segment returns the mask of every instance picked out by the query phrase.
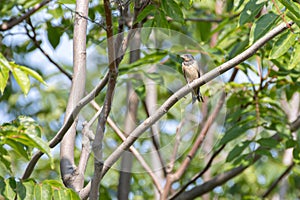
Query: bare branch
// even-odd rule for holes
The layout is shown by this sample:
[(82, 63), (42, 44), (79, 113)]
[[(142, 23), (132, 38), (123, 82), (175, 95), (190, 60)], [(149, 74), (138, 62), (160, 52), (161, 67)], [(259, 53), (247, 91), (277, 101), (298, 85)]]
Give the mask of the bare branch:
[(179, 179), (180, 179), (188, 167), (190, 163), (194, 157), (197, 151), (202, 144), (212, 124), (215, 120), (224, 104), (226, 96), (225, 92), (223, 92), (218, 103), (213, 112), (209, 117), (206, 122), (197, 138), (190, 151), (183, 162), (182, 163), (177, 171), (173, 174), (169, 174), (167, 177), (167, 182), (165, 186), (163, 194), (162, 199), (167, 199), (167, 197), (171, 188), (172, 183), (173, 183)]
[(109, 71), (109, 76), (108, 87), (105, 98), (104, 105), (100, 114), (98, 121), (97, 129), (94, 141), (92, 147), (94, 154), (94, 173), (92, 181), (90, 194), (89, 196), (91, 200), (97, 200), (99, 195), (98, 194), (100, 183), (102, 176), (103, 161), (102, 160), (102, 142), (104, 135), (107, 118), (110, 112), (111, 108), (116, 81), (118, 75), (118, 71), (115, 58), (115, 52), (113, 35), (112, 12), (111, 14), (110, 4), (109, 0), (104, 0), (104, 6), (106, 23), (107, 27), (106, 31), (106, 35), (108, 42), (108, 49)]
[(28, 25), (30, 26), (32, 33), (33, 31), (33, 36), (30, 35), (30, 32), (26, 26), (25, 27), (27, 36), (32, 40), (34, 44), (47, 58), (52, 64), (56, 66), (59, 70), (60, 71), (70, 79), (68, 80), (72, 80), (72, 75), (61, 67), (61, 66), (52, 59), (47, 52), (43, 49), (39, 43), (36, 38), (37, 36), (35, 29), (31, 22), (30, 18), (27, 19)]
[(167, 173), (171, 173), (174, 167), (175, 162), (177, 153), (178, 151), (179, 146), (181, 141), (181, 137), (180, 135), (181, 129), (185, 121), (185, 119), (182, 119), (178, 126), (176, 128), (176, 132), (175, 139), (176, 139), (172, 154), (170, 160), (169, 164), (167, 166)]
[[(72, 111), (83, 96), (85, 91), (86, 71), (86, 40), (87, 24), (87, 20), (76, 14), (74, 25), (73, 52), (73, 57), (74, 69), (71, 89), (66, 111), (65, 118), (65, 122), (72, 112)], [(67, 187), (72, 188), (76, 191), (80, 191), (83, 187), (84, 181), (84, 174), (79, 174), (76, 167), (74, 159), (74, 155), (75, 141), (76, 134), (77, 116), (72, 116), (75, 120), (66, 134), (63, 138), (61, 142), (60, 149), (60, 167), (62, 179), (64, 183)], [(79, 13), (84, 16), (88, 16), (88, 8), (89, 0), (76, 0), (76, 6), (75, 10)]]
[(191, 190), (183, 193), (174, 199), (178, 200), (181, 199), (185, 200), (188, 199), (192, 199), (202, 195), (209, 191), (210, 191), (215, 188), (215, 187), (223, 184), (232, 178), (236, 176), (245, 170), (248, 166), (240, 166), (222, 174), (216, 176), (212, 179), (198, 186), (197, 186)]
[(273, 182), (268, 190), (263, 194), (262, 198), (266, 198), (273, 190), (284, 177), (288, 175), (288, 174), (292, 169), (295, 165), (294, 161), (292, 164), (290, 164), (286, 170)]
[[(49, 147), (52, 148), (56, 146), (61, 141), (65, 134), (69, 129), (82, 108), (94, 99), (106, 85), (108, 81), (108, 73), (107, 73), (95, 88), (87, 95), (81, 100), (79, 101), (72, 111), (62, 127), (60, 129), (55, 136), (49, 143)], [(22, 177), (22, 179), (26, 179), (29, 178), (36, 164), (40, 157), (44, 154), (40, 151), (37, 151), (33, 156), (28, 164)]]
[[(137, 159), (148, 174), (149, 174), (153, 181), (157, 189), (160, 193), (162, 193), (162, 189), (160, 185), (160, 183), (157, 177), (152, 171), (150, 167), (140, 154), (135, 148), (136, 147), (131, 146), (129, 149)], [(123, 133), (122, 132), (118, 127), (113, 121), (113, 120), (108, 117), (107, 121), (110, 127), (117, 133), (120, 138), (124, 141), (126, 140), (125, 134)]]
[(100, 115), (101, 109), (99, 109), (88, 123), (86, 122), (83, 123), (82, 136), (82, 150), (80, 156), (80, 158), (77, 170), (79, 174), (84, 174), (85, 170), (86, 170), (87, 162), (89, 158), (90, 154), (90, 145), (92, 140), (93, 142), (94, 138), (94, 134), (92, 130), (90, 130), (90, 128), (93, 123), (98, 117)]
[(215, 153), (214, 151), (214, 153), (211, 157), (210, 159), (202, 171), (197, 174), (187, 183), (169, 198), (170, 200), (174, 199), (186, 189), (189, 185), (193, 183), (205, 173), (210, 167), (213, 161), (218, 154), (219, 156), (219, 153), (223, 150), (226, 145), (221, 146)]
[(52, 0), (45, 0), (40, 3), (37, 4), (23, 15), (21, 17), (17, 18), (13, 18), (10, 20), (6, 22), (3, 22), (0, 26), (0, 31), (5, 31), (10, 29), (24, 20), (28, 18), (37, 11), (45, 5), (49, 3)]

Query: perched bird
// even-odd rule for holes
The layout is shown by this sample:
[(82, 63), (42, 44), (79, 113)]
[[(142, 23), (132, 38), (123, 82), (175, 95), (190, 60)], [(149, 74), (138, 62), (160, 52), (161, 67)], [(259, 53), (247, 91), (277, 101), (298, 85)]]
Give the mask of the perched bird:
[[(182, 69), (184, 76), (184, 77), (188, 84), (200, 77), (200, 74), (198, 64), (197, 62), (191, 54), (185, 54), (180, 56), (183, 60), (182, 65)], [(193, 104), (196, 100), (196, 99), (200, 102), (204, 102), (202, 96), (200, 92), (200, 87), (196, 87), (198, 88), (194, 88), (192, 94), (192, 102)]]

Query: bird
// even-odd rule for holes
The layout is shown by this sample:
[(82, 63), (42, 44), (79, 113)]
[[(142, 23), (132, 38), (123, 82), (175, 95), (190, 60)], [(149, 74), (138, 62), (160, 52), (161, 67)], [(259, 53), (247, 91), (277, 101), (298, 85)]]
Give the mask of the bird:
[[(200, 74), (198, 64), (197, 62), (191, 54), (184, 54), (180, 56), (183, 60), (182, 64), (182, 68), (183, 74), (185, 79), (188, 84), (200, 77)], [(196, 87), (198, 88), (194, 88), (192, 94), (192, 103), (193, 103), (197, 100), (200, 102), (204, 102), (203, 98), (200, 92), (200, 87)]]

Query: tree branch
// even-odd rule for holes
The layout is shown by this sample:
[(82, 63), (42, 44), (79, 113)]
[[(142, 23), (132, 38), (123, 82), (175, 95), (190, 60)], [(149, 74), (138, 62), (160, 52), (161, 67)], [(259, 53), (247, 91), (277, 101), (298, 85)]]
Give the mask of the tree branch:
[[(131, 146), (129, 149), (137, 159), (145, 170), (150, 176), (152, 179), (155, 186), (160, 193), (162, 193), (162, 189), (160, 185), (160, 183), (157, 177), (152, 171), (150, 167), (140, 154), (135, 148), (134, 146)], [(126, 140), (126, 136), (125, 135), (112, 120), (109, 116), (107, 120), (107, 121), (110, 127), (117, 133), (120, 138), (124, 141)]]
[[(55, 136), (49, 143), (49, 147), (52, 148), (56, 146), (61, 141), (65, 134), (69, 129), (82, 108), (94, 99), (106, 85), (108, 81), (108, 72), (99, 83), (91, 92), (78, 102), (76, 106), (75, 106), (70, 114), (64, 124), (60, 129)], [(33, 155), (33, 156), (29, 162), (21, 179), (25, 179), (29, 178), (36, 164), (40, 157), (44, 154), (40, 150)]]
[[(65, 117), (65, 122), (72, 111), (83, 96), (85, 91), (86, 73), (86, 40), (87, 24), (87, 20), (78, 15), (75, 15), (74, 27), (73, 50), (73, 61), (74, 69), (71, 90), (67, 106)], [(63, 181), (66, 186), (73, 189), (78, 192), (83, 188), (84, 180), (84, 174), (80, 174), (77, 172), (77, 168), (75, 164), (74, 157), (75, 140), (76, 134), (77, 117), (73, 116), (75, 120), (66, 134), (63, 138), (61, 142), (60, 149), (60, 164), (61, 176)], [(80, 14), (84, 16), (88, 16), (88, 8), (89, 0), (77, 0), (75, 9), (77, 13), (82, 13)]]
[(206, 122), (196, 140), (192, 147), (192, 148), (176, 172), (167, 176), (167, 182), (165, 186), (163, 194), (162, 199), (167, 199), (170, 190), (173, 183), (178, 180), (180, 179), (188, 167), (190, 163), (194, 157), (197, 151), (202, 144), (212, 124), (215, 120), (224, 104), (226, 96), (225, 92), (223, 92), (218, 103), (213, 112), (209, 117)]
[(210, 167), (213, 161), (218, 154), (223, 150), (226, 145), (221, 146), (215, 153), (214, 151), (214, 153), (211, 157), (206, 165), (202, 171), (197, 174), (179, 190), (170, 197), (169, 199), (172, 200), (174, 199), (183, 192), (184, 192), (184, 191), (189, 185), (193, 183), (205, 173)]
[(292, 164), (290, 164), (286, 170), (273, 182), (268, 190), (263, 194), (262, 198), (266, 198), (273, 190), (284, 177), (288, 175), (288, 174), (292, 169), (295, 165), (294, 161)]
[(40, 3), (39, 3), (34, 6), (23, 15), (21, 17), (17, 18), (13, 18), (6, 22), (3, 22), (0, 26), (0, 31), (5, 31), (10, 29), (24, 20), (28, 18), (37, 11), (45, 5), (49, 3), (52, 0), (45, 0)]
[[(153, 115), (148, 118), (133, 131), (129, 136), (107, 159), (104, 164), (102, 172), (104, 176), (111, 166), (119, 159), (123, 152), (125, 150), (129, 148), (146, 130), (168, 112), (169, 109), (179, 100), (192, 91), (193, 88), (201, 86), (220, 75), (244, 61), (250, 57), (255, 54), (256, 51), (273, 38), (281, 33), (288, 28), (286, 24), (282, 23), (273, 29), (269, 32), (263, 37), (258, 40), (251, 46), (246, 50), (240, 54), (228, 61), (216, 68), (205, 74), (198, 79), (195, 80), (190, 84), (183, 87), (176, 92), (169, 98), (165, 102)], [(290, 25), (294, 24), (291, 21)]]
[(41, 46), (37, 40), (36, 37), (37, 35), (34, 27), (31, 22), (30, 18), (28, 18), (27, 21), (28, 21), (28, 25), (29, 25), (33, 33), (33, 36), (31, 36), (29, 31), (27, 27), (25, 25), (26, 32), (28, 37), (32, 40), (34, 44), (44, 55), (49, 61), (50, 62), (58, 68), (63, 74), (67, 76), (69, 80), (72, 80), (72, 75), (65, 70), (54, 61), (49, 55)]
[(193, 199), (204, 194), (209, 191), (210, 191), (215, 188), (215, 187), (223, 184), (232, 178), (236, 176), (245, 170), (248, 166), (240, 166), (233, 169), (222, 174), (216, 176), (212, 179), (198, 186), (197, 186), (191, 190), (183, 193), (175, 198), (173, 199), (179, 200), (183, 199), (181, 200)]
[(89, 196), (91, 200), (97, 200), (99, 195), (98, 194), (100, 183), (102, 176), (103, 161), (102, 160), (102, 142), (104, 135), (107, 118), (110, 112), (111, 108), (116, 81), (118, 75), (118, 71), (115, 58), (115, 50), (114, 45), (113, 30), (112, 17), (109, 0), (104, 0), (104, 5), (106, 24), (107, 26), (106, 35), (108, 42), (108, 52), (109, 70), (109, 74), (108, 87), (105, 98), (104, 105), (100, 114), (98, 121), (97, 129), (94, 141), (92, 147), (94, 154), (94, 173), (92, 181), (90, 194)]

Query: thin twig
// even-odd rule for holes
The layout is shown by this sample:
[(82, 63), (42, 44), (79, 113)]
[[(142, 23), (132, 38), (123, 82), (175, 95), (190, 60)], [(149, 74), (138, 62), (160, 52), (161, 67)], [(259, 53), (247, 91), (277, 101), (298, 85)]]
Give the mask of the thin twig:
[(28, 17), (27, 22), (30, 27), (32, 32), (33, 32), (33, 36), (30, 35), (30, 33), (29, 29), (25, 26), (27, 36), (32, 40), (35, 45), (49, 61), (59, 69), (63, 74), (67, 76), (69, 80), (72, 80), (72, 75), (68, 72), (65, 70), (51, 58), (47, 52), (43, 49), (39, 43), (36, 38), (37, 36), (35, 29), (31, 22), (30, 17), (29, 19)]
[(178, 126), (176, 128), (175, 143), (169, 164), (167, 166), (167, 171), (168, 173), (172, 172), (175, 163), (176, 157), (178, 150), (181, 140), (181, 136), (180, 135), (181, 129), (185, 121), (185, 119), (182, 119)]
[(223, 145), (215, 152), (214, 153), (211, 157), (210, 159), (202, 171), (197, 174), (179, 190), (175, 193), (168, 199), (172, 200), (175, 199), (178, 195), (182, 193), (187, 187), (193, 183), (205, 173), (210, 167), (213, 161), (218, 154), (219, 156), (219, 153), (223, 150), (226, 145), (225, 144)]
[(284, 177), (288, 175), (288, 174), (292, 169), (295, 165), (294, 161), (293, 163), (291, 163), (285, 171), (271, 184), (270, 188), (268, 188), (268, 190), (263, 194), (262, 198), (266, 198), (275, 188), (278, 184)]
[(173, 183), (179, 179), (184, 173), (188, 167), (190, 163), (194, 157), (197, 151), (202, 144), (212, 124), (215, 120), (224, 104), (226, 96), (225, 92), (223, 92), (218, 103), (213, 112), (208, 118), (201, 131), (192, 147), (192, 148), (178, 169), (174, 174), (170, 174), (167, 178), (167, 182), (165, 186), (163, 194), (162, 199), (167, 199), (167, 197), (171, 188), (172, 183)]
[[(159, 150), (160, 148), (159, 142), (157, 140), (154, 134), (152, 126), (150, 128), (152, 136), (151, 134), (151, 136), (152, 142), (154, 146), (156, 152), (158, 156), (160, 163), (160, 164), (162, 167), (163, 172), (166, 177), (167, 172), (166, 169), (164, 162), (165, 163)], [(146, 112), (147, 117), (150, 117), (150, 114), (147, 106), (145, 101), (143, 99), (142, 103), (144, 108)]]
[[(77, 15), (86, 20), (93, 23), (98, 25), (106, 31), (106, 29), (104, 21), (101, 20), (103, 19), (98, 20), (100, 21), (91, 19), (87, 16), (84, 16), (80, 13), (76, 11), (75, 11), (64, 4), (62, 2), (61, 5), (62, 5), (71, 12), (75, 14), (76, 15)], [(58, 3), (60, 3), (59, 1)]]
[[(150, 176), (152, 179), (157, 189), (160, 193), (162, 193), (162, 189), (160, 185), (160, 183), (157, 177), (152, 171), (150, 167), (140, 154), (135, 148), (134, 146), (131, 146), (129, 149), (137, 159), (140, 163), (142, 166)], [(126, 139), (125, 135), (114, 122), (109, 116), (107, 120), (107, 121), (109, 125), (117, 134), (124, 142)]]
[(37, 11), (45, 5), (49, 3), (49, 2), (53, 0), (45, 0), (40, 3), (37, 4), (27, 11), (25, 14), (18, 18), (14, 18), (14, 17), (8, 21), (7, 22), (3, 22), (0, 26), (0, 31), (5, 31), (10, 29), (16, 25), (20, 23), (24, 20), (28, 18)]

